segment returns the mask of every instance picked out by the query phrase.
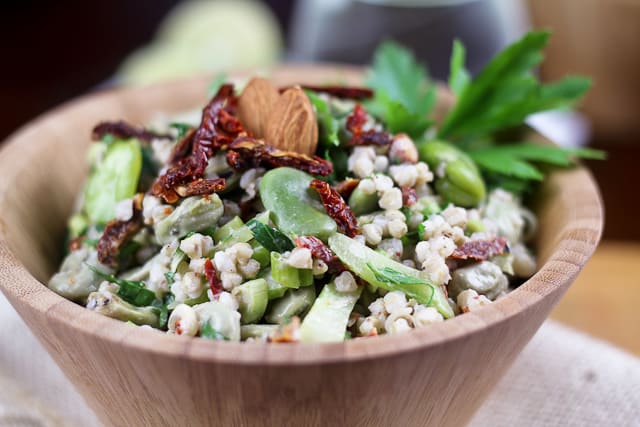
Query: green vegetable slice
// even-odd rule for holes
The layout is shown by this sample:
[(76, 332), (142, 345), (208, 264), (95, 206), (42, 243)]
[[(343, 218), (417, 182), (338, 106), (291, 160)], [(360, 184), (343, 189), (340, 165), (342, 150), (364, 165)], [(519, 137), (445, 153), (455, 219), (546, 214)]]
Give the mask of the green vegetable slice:
[(271, 273), (274, 280), (287, 288), (294, 288), (296, 289), (302, 286), (308, 286), (313, 284), (313, 274), (311, 269), (299, 269), (287, 264), (285, 259), (282, 258), (282, 255), (275, 251), (271, 253)]
[(391, 291), (400, 291), (404, 293), (410, 298), (414, 298), (418, 303), (435, 307), (445, 318), (451, 318), (454, 314), (445, 296), (440, 287), (432, 285), (423, 275), (421, 271), (406, 266), (382, 255), (362, 244), (342, 234), (336, 233), (329, 240), (329, 246), (343, 263), (347, 265), (350, 270), (367, 282), (375, 286)]
[(302, 342), (338, 342), (344, 340), (347, 325), (350, 315), (364, 288), (359, 286), (354, 292), (340, 292), (336, 289), (335, 284), (332, 282), (323, 287), (322, 291), (305, 317), (300, 328), (300, 337)]
[(142, 151), (139, 141), (135, 139), (117, 140), (108, 145), (102, 161), (91, 174), (85, 188), (84, 210), (92, 223), (105, 223), (115, 218), (115, 207), (117, 203), (134, 195), (137, 189), (142, 167)]
[(238, 299), (239, 305), (239, 311), (241, 315), (241, 322), (244, 324), (254, 323), (262, 318), (266, 310), (268, 302), (268, 288), (266, 280), (260, 278), (249, 281), (233, 289), (232, 293)]

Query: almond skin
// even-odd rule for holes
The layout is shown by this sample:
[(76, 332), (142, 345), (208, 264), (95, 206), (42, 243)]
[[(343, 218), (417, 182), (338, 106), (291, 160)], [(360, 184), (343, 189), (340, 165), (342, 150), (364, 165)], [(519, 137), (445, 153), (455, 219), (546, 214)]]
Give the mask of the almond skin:
[(307, 96), (302, 89), (295, 87), (286, 90), (274, 105), (269, 115), (264, 140), (280, 149), (287, 151), (293, 151), (311, 156), (315, 154), (318, 140), (318, 127), (314, 109)]
[(273, 107), (280, 97), (277, 88), (267, 79), (257, 77), (250, 80), (244, 89), (238, 100), (237, 114), (241, 122), (256, 138), (264, 138), (269, 115), (273, 111)]

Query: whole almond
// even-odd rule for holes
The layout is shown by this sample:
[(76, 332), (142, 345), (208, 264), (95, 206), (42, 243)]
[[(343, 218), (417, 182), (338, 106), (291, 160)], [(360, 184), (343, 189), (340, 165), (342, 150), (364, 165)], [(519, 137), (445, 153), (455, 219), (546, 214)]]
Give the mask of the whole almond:
[(308, 155), (315, 154), (318, 138), (318, 127), (315, 112), (311, 103), (302, 89), (296, 87), (288, 89), (283, 93), (275, 104), (268, 118), (265, 135), (265, 141), (283, 150), (297, 152)]
[(238, 116), (241, 122), (255, 137), (260, 138), (264, 137), (267, 123), (269, 115), (280, 96), (277, 89), (266, 79), (257, 77), (250, 80), (244, 89), (238, 100)]

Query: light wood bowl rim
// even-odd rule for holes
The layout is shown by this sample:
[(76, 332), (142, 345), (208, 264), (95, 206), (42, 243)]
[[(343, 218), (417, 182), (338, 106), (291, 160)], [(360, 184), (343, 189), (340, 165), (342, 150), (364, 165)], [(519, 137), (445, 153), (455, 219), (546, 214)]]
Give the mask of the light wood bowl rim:
[[(317, 344), (280, 344), (214, 342), (209, 340), (180, 337), (136, 327), (92, 312), (56, 294), (35, 278), (11, 251), (5, 230), (6, 225), (0, 215), (0, 271), (7, 272), (0, 280), (0, 288), (8, 296), (31, 311), (47, 317), (59, 327), (71, 330), (75, 333), (92, 335), (130, 351), (140, 351), (168, 357), (236, 365), (297, 365), (351, 362), (374, 358), (385, 357), (432, 348), (454, 340), (462, 340), (478, 331), (507, 322), (513, 317), (535, 309), (547, 295), (557, 292), (563, 292), (575, 278), (597, 246), (602, 232), (603, 208), (599, 191), (591, 175), (586, 169), (579, 167), (570, 171), (556, 172), (562, 174), (578, 174), (583, 191), (566, 193), (575, 209), (554, 251), (533, 277), (501, 299), (488, 306), (429, 327), (413, 330), (405, 334), (351, 340), (341, 343)], [(6, 140), (0, 152), (0, 171), (10, 166), (19, 151), (16, 147), (31, 143), (26, 139), (29, 129), (64, 114), (71, 108), (91, 100), (102, 100), (125, 93), (134, 94), (157, 90), (175, 90), (188, 84), (208, 80), (211, 76), (202, 76), (145, 87), (117, 89), (83, 96), (70, 101), (46, 113), (23, 126)], [(289, 65), (276, 67), (271, 71), (285, 70), (302, 74), (310, 69), (324, 71), (329, 75), (337, 71), (353, 73), (361, 72), (361, 68), (328, 64), (317, 65)], [(584, 237), (579, 241), (586, 242), (577, 262), (570, 262), (561, 253), (572, 248), (577, 233)], [(3, 206), (10, 183), (0, 180), (0, 206)], [(566, 264), (568, 272), (558, 268)], [(585, 222), (596, 225), (584, 228)], [(249, 75), (246, 71), (237, 74)]]

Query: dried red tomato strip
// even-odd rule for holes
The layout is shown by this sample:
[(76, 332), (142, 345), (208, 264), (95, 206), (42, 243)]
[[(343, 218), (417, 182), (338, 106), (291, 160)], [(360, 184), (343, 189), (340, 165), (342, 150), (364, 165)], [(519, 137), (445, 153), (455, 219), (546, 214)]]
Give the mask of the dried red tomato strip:
[(402, 186), (401, 189), (402, 194), (403, 206), (409, 206), (409, 207), (413, 205), (417, 202), (417, 194), (416, 190), (412, 187), (406, 186)]
[(356, 104), (353, 111), (347, 116), (346, 129), (352, 133), (352, 138), (347, 144), (353, 146), (363, 146), (372, 145), (381, 146), (390, 145), (393, 140), (392, 136), (388, 133), (383, 131), (367, 130), (366, 132), (363, 128), (367, 121), (367, 112), (361, 104)]
[(139, 192), (133, 199), (133, 215), (128, 221), (114, 220), (107, 223), (103, 234), (96, 246), (98, 259), (102, 264), (117, 268), (118, 262), (118, 256), (122, 247), (131, 240), (143, 226), (142, 205), (144, 194)]
[(120, 139), (135, 138), (147, 142), (149, 142), (154, 139), (172, 139), (171, 135), (157, 133), (121, 120), (120, 121), (110, 122), (106, 121), (100, 123), (93, 128), (92, 133), (92, 139), (99, 140), (108, 134)]
[(288, 166), (294, 168), (316, 175), (327, 176), (331, 174), (333, 170), (332, 164), (326, 160), (316, 156), (311, 157), (300, 153), (280, 150), (268, 144), (261, 140), (248, 137), (240, 137), (228, 146), (227, 161), (233, 170), (244, 170), (257, 167), (264, 167), (268, 169), (284, 166)]
[(188, 155), (192, 149), (196, 129), (193, 128), (188, 130), (182, 138), (176, 144), (173, 148), (169, 162), (169, 164), (173, 165), (177, 163)]
[(182, 198), (198, 195), (207, 195), (224, 190), (226, 185), (226, 180), (222, 178), (213, 179), (209, 180), (200, 178), (183, 186), (176, 187), (175, 191)]
[(206, 278), (209, 284), (209, 287), (214, 296), (217, 295), (223, 291), (223, 287), (221, 282), (217, 275), (217, 271), (211, 259), (207, 258), (204, 264), (204, 270)]
[(313, 179), (309, 186), (317, 191), (328, 215), (335, 220), (341, 230), (349, 237), (353, 237), (359, 234), (356, 217), (339, 193), (332, 188), (328, 183), (317, 179)]
[(456, 248), (450, 257), (451, 258), (462, 260), (468, 260), (483, 261), (508, 251), (508, 244), (507, 239), (500, 237), (489, 240), (481, 240), (469, 241)]
[(361, 180), (349, 178), (345, 180), (338, 183), (334, 185), (334, 189), (344, 198), (347, 199), (358, 185)]
[(350, 99), (361, 100), (373, 97), (374, 93), (372, 89), (361, 87), (355, 87), (332, 85), (321, 86), (311, 85), (301, 85), (302, 88), (316, 92), (323, 93), (342, 99)]
[(225, 84), (220, 87), (218, 92), (203, 111), (201, 124), (195, 132), (192, 151), (194, 155), (200, 152), (205, 153), (207, 158), (211, 157), (218, 151), (224, 148), (239, 136), (247, 135), (238, 119), (225, 109), (227, 107), (235, 102), (234, 88), (232, 84)]
[(319, 238), (312, 236), (301, 236), (295, 239), (295, 243), (296, 247), (309, 249), (313, 257), (322, 261), (327, 265), (329, 273), (338, 273), (344, 271), (346, 268), (338, 258), (331, 250), (328, 246), (326, 246)]
[[(202, 177), (208, 163), (208, 159), (215, 154), (218, 150), (223, 149), (231, 142), (239, 136), (246, 134), (238, 120), (225, 108), (234, 106), (235, 98), (233, 91), (233, 85), (226, 84), (221, 86), (218, 92), (203, 110), (202, 121), (192, 137), (192, 141), (184, 142), (185, 146), (189, 143), (191, 147), (191, 154), (180, 159), (161, 176), (156, 181), (152, 187), (152, 194), (162, 197), (167, 203), (175, 203), (181, 195), (176, 191), (176, 187), (183, 187)], [(184, 150), (184, 146), (180, 150)]]

